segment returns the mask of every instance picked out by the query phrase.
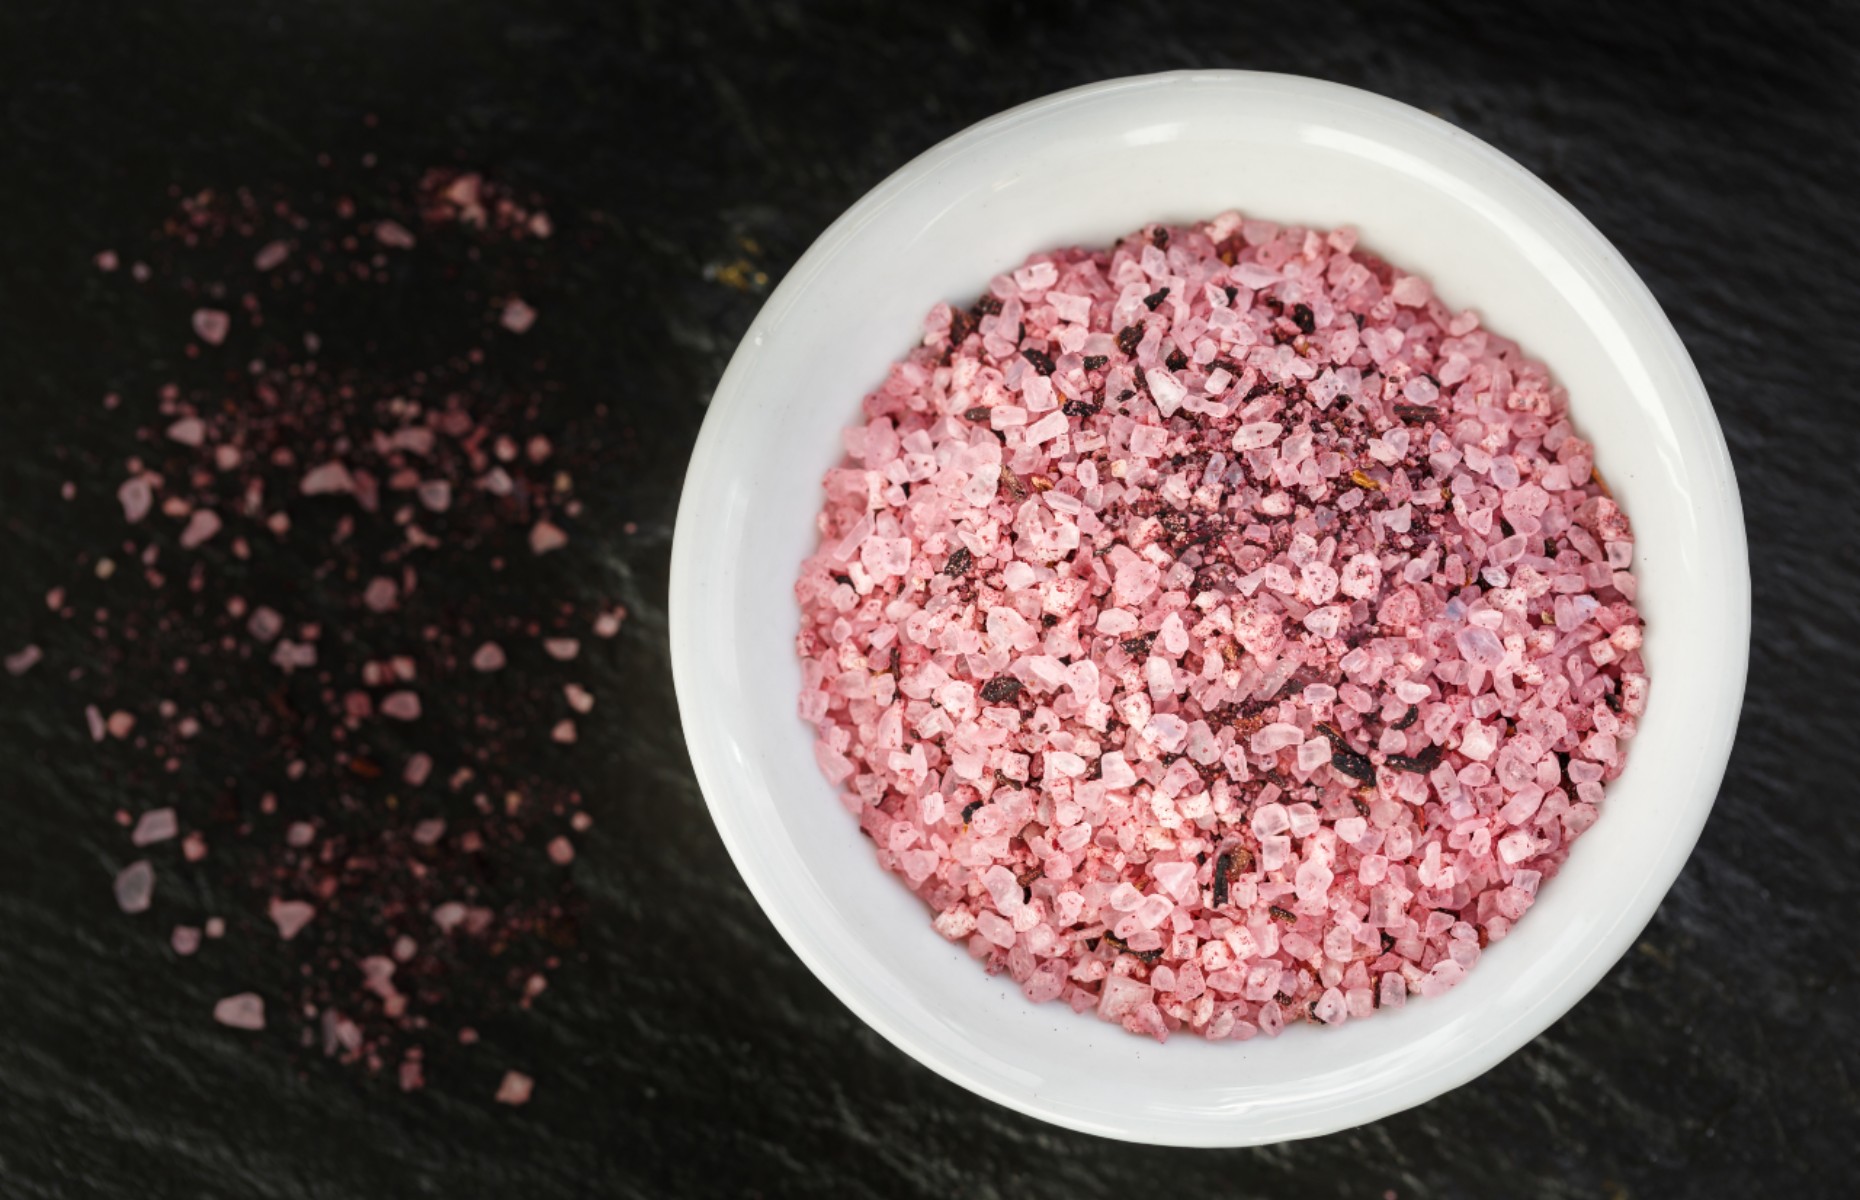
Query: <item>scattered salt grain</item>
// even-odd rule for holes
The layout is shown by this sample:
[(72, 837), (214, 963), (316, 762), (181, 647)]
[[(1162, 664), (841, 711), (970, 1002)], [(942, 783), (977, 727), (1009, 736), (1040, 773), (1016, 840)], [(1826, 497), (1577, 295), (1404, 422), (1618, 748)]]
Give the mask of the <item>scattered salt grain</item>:
[(518, 334), (526, 333), (534, 324), (538, 315), (536, 310), (519, 298), (513, 298), (504, 305), (500, 315), (500, 322), (506, 329)]
[(248, 1031), (259, 1031), (265, 1028), (264, 999), (255, 993), (247, 992), (226, 997), (217, 1002), (213, 1011), (214, 1021), (231, 1028)]
[(537, 522), (530, 532), (529, 541), (533, 553), (539, 555), (559, 549), (567, 545), (568, 537), (564, 531), (549, 521), (545, 520)]
[(496, 1102), (508, 1105), (519, 1106), (526, 1104), (530, 1099), (533, 1091), (533, 1080), (523, 1073), (512, 1070), (506, 1073), (500, 1082), (495, 1095)]
[(494, 642), (485, 642), (474, 652), (471, 662), (473, 669), (482, 672), (495, 672), (504, 668), (507, 661), (503, 648)]
[(196, 309), (192, 316), (192, 327), (197, 337), (209, 345), (217, 346), (223, 342), (230, 328), (230, 318), (225, 311), (207, 308)]
[(117, 876), (114, 883), (114, 895), (119, 908), (125, 913), (134, 914), (144, 912), (150, 907), (155, 884), (155, 873), (152, 865), (147, 860), (138, 860), (122, 870)]
[(4, 657), (4, 668), (6, 673), (12, 676), (22, 676), (42, 660), (44, 654), (36, 644), (27, 644), (17, 651)]
[(178, 832), (178, 821), (173, 807), (163, 807), (146, 811), (139, 817), (131, 835), (131, 843), (138, 848), (172, 839)]

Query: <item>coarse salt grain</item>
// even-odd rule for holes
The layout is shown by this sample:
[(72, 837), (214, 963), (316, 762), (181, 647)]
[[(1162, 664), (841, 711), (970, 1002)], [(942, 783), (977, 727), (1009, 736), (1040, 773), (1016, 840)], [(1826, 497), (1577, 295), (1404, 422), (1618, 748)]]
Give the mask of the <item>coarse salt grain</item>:
[[(932, 313), (922, 347), (896, 367), (847, 438), (851, 469), (828, 476), (821, 549), (801, 572), (803, 716), (817, 728), (817, 756), (893, 869), (933, 908), (935, 929), (1016, 978), (1033, 999), (1061, 999), (1151, 1037), (1185, 1027), (1215, 1038), (1276, 1034), (1289, 1019), (1336, 1025), (1451, 988), (1476, 961), (1479, 937), (1501, 938), (1564, 856), (1623, 760), (1626, 719), (1646, 703), (1629, 525), (1586, 472), (1592, 452), (1569, 427), (1563, 393), (1516, 345), (1443, 306), (1426, 281), (1357, 254), (1353, 233), (1320, 234), (1226, 215), (1204, 226), (1145, 230), (1108, 251), (1047, 254), (994, 285), (992, 308)], [(934, 487), (895, 488), (915, 470), (945, 470)]]

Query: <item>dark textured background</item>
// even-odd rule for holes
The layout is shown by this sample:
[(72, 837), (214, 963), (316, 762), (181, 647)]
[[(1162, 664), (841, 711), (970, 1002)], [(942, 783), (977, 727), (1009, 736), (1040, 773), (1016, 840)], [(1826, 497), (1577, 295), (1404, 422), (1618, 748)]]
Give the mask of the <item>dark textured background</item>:
[[(108, 880), (125, 855), (76, 718), (39, 671), (27, 686), (0, 677), (0, 1193), (12, 1197), (280, 1197), (784, 1195), (1045, 1197), (1172, 1193), (1198, 1197), (1838, 1196), (1860, 1170), (1860, 1014), (1854, 748), (1859, 333), (1853, 200), (1860, 192), (1860, 13), (1842, 4), (1180, 3), (795, 4), (315, 2), (84, 4), (15, 1), (0, 8), (0, 650), (35, 636), (44, 589), (69, 575), (71, 547), (104, 538), (57, 503), (56, 445), (121, 436), (78, 421), (110, 381), (96, 344), (135, 345), (137, 330), (101, 330), (92, 252), (145, 231), (165, 207), (163, 189), (300, 177), (317, 151), (410, 163), (470, 161), (546, 194), (556, 210), (601, 209), (617, 219), (611, 279), (545, 312), (559, 344), (580, 343), (571, 389), (616, 403), (639, 430), (636, 461), (595, 491), (583, 530), (633, 518), (640, 535), (605, 538), (598, 561), (635, 612), (596, 690), (625, 697), (582, 728), (597, 824), (574, 870), (589, 902), (588, 962), (562, 972), (536, 1013), (498, 1030), (484, 1061), (530, 1068), (538, 1098), (520, 1112), (487, 1103), (492, 1076), (408, 1097), (209, 1024), (204, 1012), (238, 975), (238, 946), (178, 970), (154, 925), (115, 913)], [(744, 252), (776, 279), (838, 212), (918, 151), (998, 109), (1082, 81), (1194, 65), (1302, 72), (1375, 90), (1438, 113), (1508, 152), (1574, 201), (1642, 272), (1691, 349), (1719, 410), (1742, 484), (1752, 548), (1757, 630), (1743, 727), (1721, 798), (1695, 857), (1638, 946), (1572, 1014), (1481, 1080), (1416, 1110), (1346, 1134), (1258, 1151), (1192, 1153), (1133, 1148), (1052, 1130), (975, 1099), (908, 1060), (858, 1024), (787, 952), (735, 878), (687, 773), (668, 684), (663, 597), (677, 486), (711, 389), (759, 299), (705, 276)]]

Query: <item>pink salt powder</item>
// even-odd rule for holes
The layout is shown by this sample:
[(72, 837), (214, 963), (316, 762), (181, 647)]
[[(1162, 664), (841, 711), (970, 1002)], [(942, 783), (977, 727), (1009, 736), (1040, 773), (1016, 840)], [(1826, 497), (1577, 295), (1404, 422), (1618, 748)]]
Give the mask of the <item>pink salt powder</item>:
[(1057, 999), (1157, 1039), (1184, 1027), (1213, 1039), (1274, 1035), (1289, 1021), (1337, 1025), (1449, 989), (1524, 915), (1618, 774), (1647, 697), (1628, 523), (1591, 469), (1595, 451), (1571, 427), (1564, 392), (1518, 346), (1357, 246), (1354, 233), (1281, 226), (1228, 213), (1193, 228), (1148, 227), (1111, 248), (1037, 255), (964, 311), (940, 305), (926, 319), (922, 344), (892, 368), (844, 439), (848, 459), (826, 475), (821, 544), (795, 586), (802, 613), (800, 715), (817, 729), (816, 758), (888, 868), (929, 904), (936, 929), (1037, 1000)]

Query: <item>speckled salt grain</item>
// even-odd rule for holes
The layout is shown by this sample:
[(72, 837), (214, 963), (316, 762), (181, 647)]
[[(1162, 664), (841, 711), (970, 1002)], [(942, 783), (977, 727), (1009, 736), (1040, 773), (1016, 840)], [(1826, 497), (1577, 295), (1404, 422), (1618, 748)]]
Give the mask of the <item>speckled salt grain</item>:
[(500, 315), (500, 323), (507, 329), (514, 333), (521, 334), (526, 333), (534, 324), (538, 315), (536, 310), (519, 298), (513, 298), (504, 305)]
[(42, 650), (35, 644), (27, 644), (17, 651), (6, 656), (4, 660), (4, 668), (7, 674), (18, 677), (26, 673), (42, 660), (43, 656)]
[(494, 642), (485, 642), (474, 652), (471, 662), (473, 669), (482, 672), (495, 672), (504, 668), (507, 661), (503, 648)]
[(380, 711), (384, 716), (403, 721), (411, 721), (421, 717), (422, 707), (418, 694), (408, 690), (399, 690), (389, 694), (381, 701)]
[(176, 925), (171, 932), (170, 943), (175, 953), (182, 956), (191, 956), (199, 949), (202, 937), (200, 929), (194, 926)]
[(803, 716), (817, 728), (816, 756), (880, 856), (933, 910), (935, 929), (1038, 1000), (1059, 999), (1154, 1038), (1184, 1027), (1216, 1039), (1276, 1035), (1289, 1021), (1336, 1025), (1451, 988), (1524, 911), (1590, 823), (1647, 700), (1627, 521), (1590, 473), (1593, 450), (1569, 426), (1565, 398), (1545, 370), (1471, 314), (1448, 311), (1424, 280), (1357, 253), (1353, 231), (1311, 232), (1226, 214), (1202, 226), (1147, 229), (1106, 252), (1056, 251), (993, 281), (986, 304), (930, 314), (922, 343), (870, 396), (827, 483), (820, 548), (801, 574)]

